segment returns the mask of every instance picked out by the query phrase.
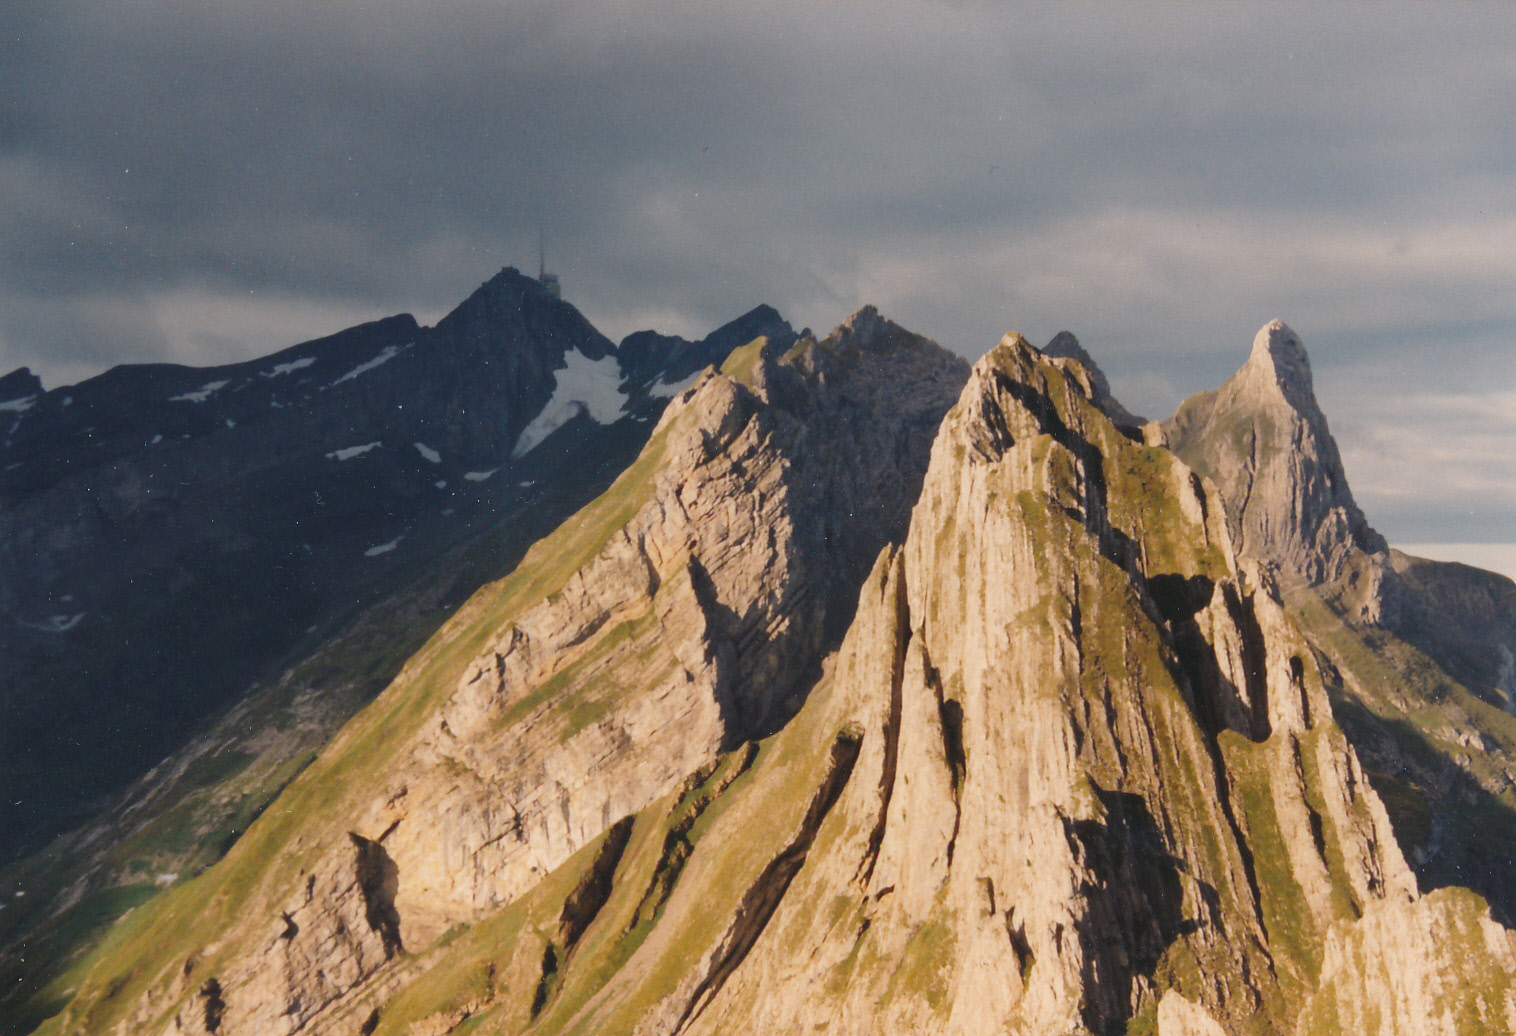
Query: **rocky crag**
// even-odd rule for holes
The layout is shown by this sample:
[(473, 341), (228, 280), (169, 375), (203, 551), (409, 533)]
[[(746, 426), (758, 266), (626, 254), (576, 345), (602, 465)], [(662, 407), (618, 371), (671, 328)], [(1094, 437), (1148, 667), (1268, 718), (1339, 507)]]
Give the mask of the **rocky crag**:
[[(203, 370), (165, 365), (120, 367), (81, 384), (45, 392), (25, 370), (7, 376), (0, 416), (0, 750), (5, 763), (0, 809), (0, 864), (37, 847), (184, 744), (197, 725), (333, 637), (359, 608), (414, 587), (420, 610), (456, 607), (476, 586), (509, 570), (526, 546), (594, 497), (635, 456), (676, 385), (758, 334), (793, 335), (776, 312), (763, 307), (694, 344), (645, 332), (633, 337), (625, 356), (572, 307), (512, 270), (505, 270), (429, 329), (403, 314), (242, 364)], [(403, 618), (390, 624), (389, 638), (414, 651), (430, 628)], [(466, 564), (438, 560), (484, 535)], [(393, 673), (403, 654), (365, 690), (371, 697)], [(440, 586), (420, 589), (442, 567), (453, 575)]]
[(1297, 335), (1277, 320), (1260, 329), (1247, 364), (1219, 389), (1190, 398), (1170, 421), (1146, 431), (1215, 481), (1240, 550), (1274, 574), (1283, 599), (1329, 663), (1328, 684), (1334, 707), (1391, 810), (1397, 833), (1424, 887), (1471, 885), (1490, 900), (1503, 921), (1516, 919), (1516, 690), (1516, 585), (1503, 577), (1462, 566), (1413, 558), (1388, 548), (1355, 503), (1337, 450), (1315, 396), (1308, 357)]
[[(255, 957), (216, 979), (217, 1016), (247, 1031), (277, 1031), (338, 1010), (400, 946), (424, 945), (454, 925), (471, 923), (519, 896), (618, 817), (657, 798), (723, 750), (770, 731), (794, 713), (820, 662), (847, 626), (858, 585), (881, 545), (900, 538), (922, 477), (933, 433), (968, 373), (965, 362), (864, 310), (824, 340), (755, 340), (679, 398), (654, 433), (645, 453), (601, 500), (532, 552), (481, 618), (468, 609), (433, 646), (447, 657), (449, 692), (436, 702), (432, 674), (400, 681), (373, 709), (418, 708), (408, 739), (386, 722), (382, 778), (341, 809), (349, 822), (313, 838), (327, 845), (296, 900), (276, 911), (292, 918), (287, 952), (337, 944), (351, 927), (340, 906), (311, 915), (310, 906), (365, 889), (352, 869), (372, 858), (385, 917), (395, 917), (388, 956), (353, 945), (344, 951), (346, 984), (311, 986), (311, 975)], [(328, 753), (354, 760), (347, 733)], [(363, 741), (364, 770), (376, 769), (373, 745)], [(458, 656), (459, 642), (474, 644), (470, 658)]]
[(210, 872), (123, 920), (50, 1031), (139, 1033), (711, 1033), (735, 1031), (1121, 1033), (1469, 1033), (1516, 1030), (1516, 938), (1466, 889), (1420, 893), (1383, 804), (1337, 719), (1350, 679), (1281, 588), (1300, 559), (1288, 552), (1265, 564), (1255, 554), (1288, 530), (1242, 520), (1221, 486), (1130, 425), (1113, 423), (1091, 369), (1007, 336), (967, 377), (953, 359), (865, 310), (825, 340), (745, 347), (670, 405), (643, 454), (603, 496), (535, 548), (511, 577), (475, 596)]
[(1389, 547), (1369, 525), (1351, 494), (1337, 447), (1315, 398), (1309, 359), (1297, 334), (1277, 319), (1258, 331), (1247, 363), (1217, 391), (1200, 393), (1186, 401), (1173, 418), (1156, 428), (1156, 438), (1214, 481), (1227, 503), (1230, 527), (1239, 549), (1274, 569), (1284, 579), (1355, 595), (1361, 618), (1377, 622), (1384, 614), (1383, 570)]
[(0, 1032), (25, 1031), (58, 1007), (78, 948), (128, 907), (214, 863), (349, 717), (387, 685), (404, 662), (475, 589), (513, 569), (528, 547), (601, 493), (639, 453), (672, 397), (706, 367), (761, 334), (778, 346), (797, 337), (776, 311), (762, 306), (695, 342), (641, 331), (616, 346), (544, 286), (507, 268), (430, 329), (402, 315), (297, 346), (257, 361), (220, 368), (122, 367), (78, 385), (48, 391), (26, 370), (0, 378), (0, 899)]

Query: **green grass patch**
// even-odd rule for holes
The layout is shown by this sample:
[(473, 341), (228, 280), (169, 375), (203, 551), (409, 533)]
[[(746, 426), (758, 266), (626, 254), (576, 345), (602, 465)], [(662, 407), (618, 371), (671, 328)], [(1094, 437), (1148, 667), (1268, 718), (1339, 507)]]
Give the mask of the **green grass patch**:
[[(389, 688), (348, 723), (322, 754), (246, 832), (219, 865), (157, 899), (149, 909), (136, 911), (149, 923), (118, 926), (70, 1009), (70, 1024), (91, 1032), (114, 1028), (148, 986), (161, 983), (189, 950), (219, 940), (251, 910), (267, 910), (295, 884), (297, 872), (311, 865), (354, 810), (354, 801), (381, 784), (394, 754), (454, 689), (462, 671), (510, 616), (556, 592), (652, 495), (652, 476), (661, 461), (670, 428), (664, 428), (607, 491), (530, 549), (514, 573), (477, 591), (404, 667)], [(287, 851), (299, 833), (303, 851)], [(211, 973), (220, 965), (215, 959), (204, 962)], [(178, 1005), (164, 1004), (160, 1019)]]
[(755, 387), (758, 367), (763, 350), (767, 345), (767, 337), (761, 336), (744, 345), (733, 350), (723, 363), (720, 369), (721, 374), (750, 389)]

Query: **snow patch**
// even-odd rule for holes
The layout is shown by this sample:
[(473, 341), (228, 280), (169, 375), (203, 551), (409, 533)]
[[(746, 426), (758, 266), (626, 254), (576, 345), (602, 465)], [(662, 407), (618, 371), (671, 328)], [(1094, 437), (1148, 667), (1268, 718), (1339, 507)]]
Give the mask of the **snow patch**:
[(214, 394), (229, 384), (230, 380), (220, 380), (207, 383), (196, 390), (184, 393), (173, 397), (169, 397), (169, 401), (184, 401), (198, 403), (203, 403)]
[(315, 357), (305, 357), (290, 362), (278, 364), (268, 371), (260, 372), (260, 376), (270, 379), (296, 371), (312, 365), (315, 361)]
[(178, 872), (167, 872), (156, 875), (154, 882), (156, 886), (163, 887), (171, 885), (178, 879)]
[(21, 625), (27, 628), (49, 633), (64, 633), (74, 628), (85, 617), (85, 613), (81, 612), (70, 616), (62, 614), (54, 615), (35, 623), (18, 620)]
[(377, 447), (381, 446), (381, 442), (376, 441), (362, 445), (343, 448), (326, 454), (326, 458), (344, 461), (362, 455)]
[(393, 551), (397, 547), (403, 536), (397, 536), (395, 539), (386, 543), (369, 548), (364, 553), (366, 557), (375, 557)]
[(500, 469), (497, 468), (486, 471), (475, 471), (465, 473), (464, 478), (469, 481), (474, 482), (481, 482), (487, 480)]
[(623, 417), (628, 398), (622, 389), (622, 377), (619, 364), (612, 355), (597, 361), (588, 360), (577, 348), (564, 354), (565, 366), (555, 372), (555, 391), (543, 409), (521, 433), (512, 452), (512, 457), (520, 457), (541, 443), (551, 434), (578, 414), (584, 413), (599, 424), (609, 424)]
[(441, 456), (439, 452), (420, 442), (414, 442), (414, 446), (424, 459), (434, 464), (441, 463)]
[(664, 383), (662, 376), (649, 388), (648, 395), (654, 398), (670, 398), (682, 392), (694, 384), (705, 371), (700, 370), (674, 383)]
[(2, 402), (0, 402), (0, 412), (10, 412), (21, 413), (31, 408), (35, 403), (37, 397), (34, 395), (26, 397), (22, 397)]
[(332, 387), (355, 378), (388, 362), (404, 350), (410, 348), (413, 343), (408, 343), (404, 346), (387, 346), (373, 359), (357, 366), (332, 383)]

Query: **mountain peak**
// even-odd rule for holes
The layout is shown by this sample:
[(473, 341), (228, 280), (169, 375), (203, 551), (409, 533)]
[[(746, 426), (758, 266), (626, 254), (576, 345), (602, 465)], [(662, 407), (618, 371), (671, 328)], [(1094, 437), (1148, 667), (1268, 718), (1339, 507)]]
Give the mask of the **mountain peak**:
[(556, 296), (537, 280), (511, 267), (505, 267), (438, 322), (435, 330), (453, 338), (512, 350), (522, 348), (528, 339), (547, 344), (556, 354), (575, 348), (593, 361), (614, 353), (615, 345), (596, 329), (575, 307)]
[(41, 380), (26, 367), (21, 367), (3, 376), (0, 376), (0, 402), (41, 394), (44, 390)]
[(1255, 336), (1249, 360), (1238, 376), (1251, 387), (1260, 388), (1273, 385), (1292, 407), (1304, 414), (1318, 413), (1319, 409), (1315, 399), (1309, 358), (1299, 336), (1283, 321), (1276, 318), (1260, 329)]
[(1073, 333), (1063, 329), (1055, 335), (1042, 350), (1046, 357), (1074, 359), (1087, 369), (1094, 392), (1093, 399), (1097, 406), (1119, 426), (1139, 426), (1145, 423), (1143, 418), (1133, 415), (1112, 395), (1108, 379), (1095, 361)]
[(1316, 587), (1345, 580), (1362, 584), (1355, 593), (1366, 616), (1377, 616), (1384, 605), (1378, 578), (1358, 579), (1353, 571), (1363, 555), (1383, 555), (1387, 546), (1368, 524), (1352, 495), (1338, 449), (1314, 395), (1309, 359), (1300, 337), (1277, 318), (1259, 329), (1247, 363), (1217, 390), (1191, 397), (1161, 429), (1163, 441), (1182, 458), (1216, 482), (1226, 502), (1234, 539), (1245, 552), (1279, 566), (1282, 572)]
[(869, 304), (860, 308), (844, 320), (832, 333), (831, 337), (837, 338), (840, 343), (850, 345), (857, 348), (871, 348), (885, 338), (903, 330), (888, 319), (881, 316), (874, 305)]

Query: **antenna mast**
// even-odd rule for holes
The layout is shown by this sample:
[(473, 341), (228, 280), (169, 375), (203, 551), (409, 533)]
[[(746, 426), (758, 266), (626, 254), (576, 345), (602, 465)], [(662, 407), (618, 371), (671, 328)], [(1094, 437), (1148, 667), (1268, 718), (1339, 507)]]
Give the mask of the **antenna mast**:
[(555, 298), (561, 297), (561, 285), (557, 275), (547, 272), (545, 264), (545, 244), (543, 232), (539, 229), (539, 283)]

